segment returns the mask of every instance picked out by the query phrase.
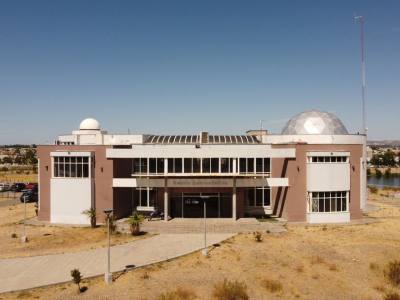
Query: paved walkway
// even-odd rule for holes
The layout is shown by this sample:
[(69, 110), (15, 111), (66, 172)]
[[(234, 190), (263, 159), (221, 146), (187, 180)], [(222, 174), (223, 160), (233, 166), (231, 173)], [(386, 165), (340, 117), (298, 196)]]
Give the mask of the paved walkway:
[[(284, 226), (285, 222), (271, 221), (260, 222), (254, 218), (242, 218), (237, 220), (218, 218), (208, 218), (206, 223), (207, 227), (207, 232), (214, 233), (229, 233), (252, 232), (256, 231), (276, 233), (286, 232)], [(145, 221), (141, 227), (143, 231), (154, 233), (200, 233), (204, 232), (204, 220), (201, 218), (176, 218), (166, 222), (161, 220)], [(124, 232), (129, 232), (129, 226), (124, 219), (117, 221), (117, 230)]]
[[(69, 281), (71, 280), (70, 271), (75, 268), (79, 269), (84, 277), (89, 277), (104, 274), (106, 268), (107, 248), (72, 253), (9, 259), (0, 259), (0, 293), (10, 291), (20, 290)], [(201, 234), (162, 234), (136, 241), (126, 244), (112, 247), (111, 252), (111, 272), (123, 271), (127, 265), (143, 266), (149, 264), (167, 260), (193, 252), (202, 248), (204, 244), (204, 236)], [(207, 234), (207, 244), (210, 245), (220, 242), (234, 235), (232, 234), (214, 234)]]

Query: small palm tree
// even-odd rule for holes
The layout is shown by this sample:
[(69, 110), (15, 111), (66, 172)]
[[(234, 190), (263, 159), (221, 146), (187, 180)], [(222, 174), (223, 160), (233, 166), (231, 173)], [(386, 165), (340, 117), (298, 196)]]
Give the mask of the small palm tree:
[(139, 235), (140, 233), (140, 226), (143, 222), (144, 220), (144, 216), (139, 214), (136, 212), (135, 211), (133, 215), (129, 217), (128, 221), (128, 225), (129, 223), (131, 227), (130, 227), (132, 235)]
[(90, 223), (92, 228), (95, 228), (96, 226), (96, 210), (93, 208), (89, 208), (91, 209), (88, 209), (82, 212), (84, 214), (90, 219)]
[(74, 269), (72, 270), (71, 271), (71, 276), (74, 283), (77, 284), (79, 293), (81, 292), (80, 284), (82, 277), (80, 272), (79, 269)]

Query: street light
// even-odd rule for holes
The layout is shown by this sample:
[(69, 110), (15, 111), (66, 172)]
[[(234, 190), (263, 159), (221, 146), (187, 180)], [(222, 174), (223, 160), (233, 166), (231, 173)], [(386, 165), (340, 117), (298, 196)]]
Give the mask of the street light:
[(27, 216), (26, 215), (26, 195), (21, 196), (23, 197), (24, 201), (24, 215), (23, 232), (23, 236), (21, 237), (21, 241), (24, 243), (26, 243), (28, 239), (26, 233), (26, 220)]
[(110, 217), (113, 211), (113, 209), (106, 209), (102, 211), (106, 214), (107, 226), (108, 244), (107, 263), (107, 270), (105, 274), (105, 283), (107, 284), (111, 284), (112, 282), (112, 274), (110, 271)]
[(203, 199), (204, 211), (204, 247), (202, 251), (202, 254), (207, 257), (208, 256), (207, 241), (207, 231), (206, 214), (206, 199), (208, 199), (211, 197), (209, 196), (201, 196), (199, 197)]

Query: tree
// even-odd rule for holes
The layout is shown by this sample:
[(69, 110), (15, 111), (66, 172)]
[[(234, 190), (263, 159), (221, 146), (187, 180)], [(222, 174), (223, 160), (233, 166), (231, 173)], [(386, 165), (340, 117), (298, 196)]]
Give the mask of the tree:
[(394, 166), (395, 164), (395, 154), (392, 150), (388, 149), (382, 156), (382, 164), (386, 166)]
[(3, 158), (3, 164), (12, 164), (13, 162), (11, 158), (12, 157), (7, 156)]
[(33, 165), (37, 164), (36, 152), (32, 149), (28, 149), (28, 151), (27, 149), (25, 153), (24, 157), (25, 155), (25, 160), (27, 164)]
[(134, 235), (139, 235), (140, 233), (140, 226), (143, 222), (144, 221), (144, 217), (136, 212), (131, 216), (130, 216), (128, 220), (128, 224), (130, 224), (131, 234)]
[(80, 283), (82, 278), (81, 273), (79, 270), (80, 269), (73, 269), (72, 271), (71, 269), (71, 274), (72, 280), (76, 285), (77, 283), (78, 288), (78, 292), (81, 293)]
[(89, 208), (91, 209), (88, 209), (82, 212), (84, 214), (90, 219), (91, 227), (94, 228), (96, 227), (96, 210), (93, 208)]

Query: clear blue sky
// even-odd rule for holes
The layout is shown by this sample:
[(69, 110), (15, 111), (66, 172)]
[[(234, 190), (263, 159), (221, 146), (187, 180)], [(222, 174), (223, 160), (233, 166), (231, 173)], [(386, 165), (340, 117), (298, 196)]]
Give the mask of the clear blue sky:
[(286, 120), (296, 113), (305, 110), (315, 108), (336, 113), (351, 132), (360, 131), (360, 105), (359, 28), (352, 20), (354, 12), (366, 16), (367, 74), (367, 101), (368, 125), (371, 139), (400, 138), (399, 68), (400, 64), (400, 1), (138, 1), (0, 1), (0, 143), (51, 143), (58, 134), (72, 132), (84, 117), (96, 117), (108, 132), (126, 133), (129, 128), (132, 133), (198, 133), (201, 129), (215, 133), (243, 133), (246, 129), (258, 128), (260, 119), (265, 120), (263, 126), (278, 134)]

